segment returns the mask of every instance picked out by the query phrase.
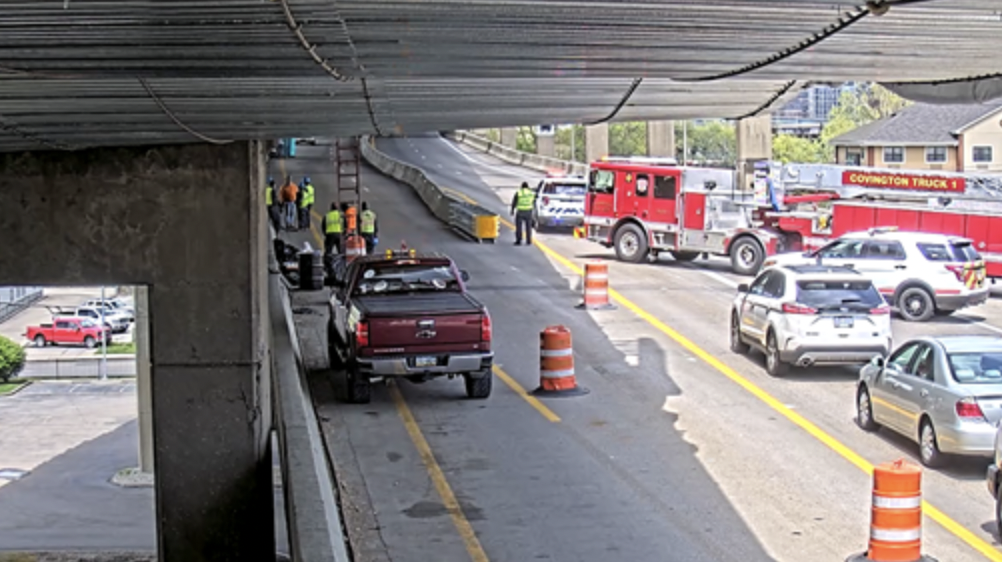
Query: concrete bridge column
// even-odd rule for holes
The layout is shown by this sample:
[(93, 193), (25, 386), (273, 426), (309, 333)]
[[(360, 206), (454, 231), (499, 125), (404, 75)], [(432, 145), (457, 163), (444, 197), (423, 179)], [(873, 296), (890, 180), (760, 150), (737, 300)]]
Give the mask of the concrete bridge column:
[(585, 126), (585, 134), (586, 163), (589, 164), (600, 159), (604, 156), (608, 155), (609, 145), (609, 135), (607, 122), (597, 125)]
[(153, 435), (158, 559), (162, 562), (263, 560), (275, 552), (272, 467), (268, 436), (271, 430), (270, 363), (267, 332), (267, 235), (261, 198), (264, 173), (262, 146), (255, 142), (220, 146), (200, 145), (10, 154), (0, 155), (0, 197), (17, 203), (0, 213), (0, 285), (108, 285), (137, 284), (149, 286)]
[(647, 140), (648, 156), (655, 157), (676, 157), (676, 152), (674, 130), (674, 121), (652, 121), (647, 123)]
[(536, 151), (537, 155), (547, 157), (555, 157), (555, 135), (542, 135), (536, 134)]
[(752, 189), (754, 174), (754, 162), (762, 160), (772, 160), (772, 128), (770, 115), (764, 115), (740, 120), (736, 124), (737, 150), (737, 164), (739, 187), (743, 189)]
[(516, 148), (517, 146), (518, 129), (514, 127), (510, 127), (506, 128), (502, 128), (500, 133), (501, 143), (503, 145), (510, 148)]

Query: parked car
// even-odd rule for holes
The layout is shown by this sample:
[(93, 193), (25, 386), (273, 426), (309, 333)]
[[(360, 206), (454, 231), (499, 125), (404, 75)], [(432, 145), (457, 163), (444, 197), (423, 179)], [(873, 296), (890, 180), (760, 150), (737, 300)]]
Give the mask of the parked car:
[(536, 189), (536, 194), (534, 213), (534, 220), (539, 228), (546, 228), (575, 227), (584, 224), (585, 197), (587, 192), (587, 181), (582, 177), (566, 177), (562, 175), (552, 174), (538, 182)]
[(467, 397), (480, 399), (487, 398), (492, 391), (492, 326), (487, 308), (467, 293), (465, 283), (469, 275), (459, 270), (451, 259), (443, 255), (392, 251), (384, 255), (374, 255), (358, 258), (345, 267), (334, 267), (330, 322), (328, 328), (329, 355), (333, 364), (345, 367), (349, 402), (364, 403), (370, 401), (370, 382), (388, 377), (400, 377), (416, 383), (443, 376), (464, 378)]
[(783, 374), (790, 363), (800, 366), (864, 363), (874, 357), (888, 355), (891, 345), (890, 310), (870, 280), (852, 269), (836, 266), (793, 265), (770, 268), (764, 271), (749, 285), (741, 284), (733, 302), (730, 323), (730, 347), (735, 352), (746, 353), (751, 345), (765, 353), (767, 373), (775, 376)]
[(103, 300), (99, 298), (86, 301), (82, 306), (93, 307), (99, 307), (103, 306), (114, 311), (122, 314), (126, 316), (130, 322), (135, 321), (135, 314), (134, 307), (125, 300), (117, 296), (112, 298), (107, 298)]
[(106, 344), (111, 342), (111, 332), (101, 328), (98, 324), (87, 318), (67, 317), (55, 317), (52, 323), (44, 323), (38, 326), (29, 326), (24, 336), (38, 347), (43, 347), (50, 344), (55, 345), (84, 345), (89, 348), (94, 348), (104, 336)]
[(884, 227), (849, 233), (815, 251), (780, 254), (767, 259), (763, 266), (819, 263), (851, 267), (872, 279), (878, 290), (906, 321), (927, 321), (935, 315), (948, 315), (962, 308), (986, 302), (988, 295), (985, 263), (970, 239), (941, 234), (913, 232), (900, 232), (893, 228)]
[(857, 423), (863, 430), (872, 431), (882, 426), (918, 442), (921, 462), (930, 467), (942, 465), (946, 455), (987, 456), (993, 455), (996, 433), (995, 426), (1002, 417), (1002, 338), (991, 336), (947, 336), (918, 338), (904, 343), (887, 359), (877, 358), (861, 369), (856, 393)]
[(110, 307), (90, 306), (84, 306), (76, 307), (74, 316), (90, 318), (96, 323), (100, 323), (103, 316), (104, 323), (111, 328), (112, 333), (123, 333), (127, 331), (131, 323), (128, 315)]

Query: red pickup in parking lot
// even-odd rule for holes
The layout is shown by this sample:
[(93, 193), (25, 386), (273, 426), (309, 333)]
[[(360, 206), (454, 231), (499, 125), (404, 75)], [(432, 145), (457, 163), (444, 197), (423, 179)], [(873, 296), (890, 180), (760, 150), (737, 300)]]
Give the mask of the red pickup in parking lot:
[(41, 347), (49, 344), (58, 345), (70, 344), (83, 345), (89, 348), (95, 347), (101, 340), (102, 334), (107, 343), (111, 343), (111, 331), (103, 330), (94, 322), (86, 318), (68, 317), (55, 317), (52, 323), (44, 323), (38, 326), (29, 326), (24, 336), (37, 346)]
[(420, 254), (404, 251), (358, 258), (345, 267), (335, 269), (328, 342), (332, 364), (344, 365), (347, 377), (348, 401), (365, 404), (370, 399), (370, 380), (398, 376), (416, 383), (442, 376), (464, 378), (467, 397), (481, 399), (491, 394), (493, 353), (491, 349), (492, 331), (490, 316), (485, 306), (468, 294), (464, 284), (469, 274), (459, 270), (449, 257), (439, 254)]

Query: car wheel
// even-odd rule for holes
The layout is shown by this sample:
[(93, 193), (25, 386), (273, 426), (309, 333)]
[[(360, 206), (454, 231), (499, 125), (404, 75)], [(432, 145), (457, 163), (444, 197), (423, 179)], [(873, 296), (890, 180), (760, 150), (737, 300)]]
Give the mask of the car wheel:
[(922, 423), (920, 428), (919, 445), (920, 459), (923, 465), (930, 468), (934, 468), (942, 465), (943, 461), (943, 456), (939, 448), (936, 434), (931, 422), (926, 418)]
[(758, 241), (752, 238), (745, 237), (740, 239), (732, 245), (730, 252), (731, 256), (732, 268), (736, 274), (751, 275), (757, 272), (761, 267), (765, 259), (765, 253)]
[(781, 361), (776, 338), (774, 332), (770, 330), (767, 337), (767, 343), (765, 352), (766, 360), (766, 369), (768, 373), (773, 376), (780, 376), (786, 373), (786, 365)]
[(634, 263), (641, 263), (646, 259), (649, 252), (648, 242), (642, 230), (637, 226), (633, 224), (627, 224), (622, 226), (616, 231), (615, 240), (615, 248), (618, 260)]
[(486, 399), (491, 395), (493, 377), (490, 370), (486, 370), (476, 377), (470, 374), (463, 374), (467, 397), (473, 399)]
[(876, 431), (880, 426), (874, 421), (870, 396), (867, 388), (864, 386), (859, 389), (857, 396), (857, 410), (856, 421), (860, 428), (869, 432)]
[(350, 367), (346, 370), (347, 394), (348, 402), (355, 404), (366, 404), (370, 402), (371, 398), (371, 383), (367, 377), (359, 375), (355, 367)]
[(678, 251), (670, 251), (671, 255), (676, 261), (685, 262), (690, 262), (698, 258), (699, 254), (698, 252)]
[(35, 346), (38, 347), (44, 347), (46, 344), (46, 340), (44, 336), (40, 334), (35, 336), (33, 340)]
[(96, 345), (96, 339), (91, 336), (86, 336), (84, 339), (84, 345), (88, 348), (94, 348)]
[(739, 319), (737, 313), (732, 313), (730, 327), (730, 348), (732, 352), (742, 354), (747, 353), (749, 349), (749, 345), (744, 342), (741, 337)]
[(935, 314), (935, 307), (933, 298), (926, 289), (918, 287), (911, 287), (904, 290), (898, 298), (897, 307), (902, 317), (907, 321), (920, 322), (929, 320)]

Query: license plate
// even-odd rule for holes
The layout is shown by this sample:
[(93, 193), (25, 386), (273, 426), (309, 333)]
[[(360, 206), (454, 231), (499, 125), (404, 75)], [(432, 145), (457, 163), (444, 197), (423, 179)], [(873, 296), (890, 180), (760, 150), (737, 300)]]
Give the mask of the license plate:
[(834, 319), (834, 326), (837, 328), (852, 328), (854, 325), (854, 321), (853, 317), (849, 316), (836, 316)]
[(427, 356), (423, 357), (416, 357), (414, 361), (416, 367), (431, 367), (437, 365), (437, 358), (433, 356)]

